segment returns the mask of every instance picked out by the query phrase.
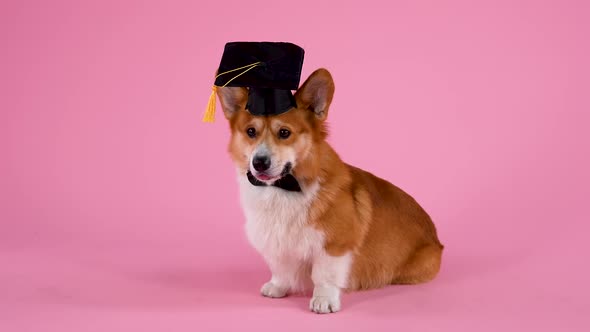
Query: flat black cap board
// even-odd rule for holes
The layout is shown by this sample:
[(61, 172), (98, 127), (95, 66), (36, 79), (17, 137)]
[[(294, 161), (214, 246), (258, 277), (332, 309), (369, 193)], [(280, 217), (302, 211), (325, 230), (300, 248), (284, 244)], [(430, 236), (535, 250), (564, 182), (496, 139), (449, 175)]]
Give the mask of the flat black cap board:
[(282, 114), (297, 106), (292, 91), (297, 89), (299, 85), (304, 56), (304, 50), (295, 44), (284, 42), (231, 42), (226, 44), (215, 80), (213, 90), (203, 121), (208, 122), (214, 122), (216, 87), (248, 87), (248, 99), (246, 108), (251, 114), (263, 116)]

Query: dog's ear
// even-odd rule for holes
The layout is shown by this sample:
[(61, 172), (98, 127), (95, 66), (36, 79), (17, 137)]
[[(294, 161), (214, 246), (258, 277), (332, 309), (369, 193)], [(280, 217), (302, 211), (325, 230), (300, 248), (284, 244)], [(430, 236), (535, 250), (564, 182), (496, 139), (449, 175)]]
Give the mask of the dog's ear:
[(232, 118), (235, 113), (241, 109), (245, 109), (248, 97), (248, 89), (241, 87), (217, 87), (217, 92), (225, 116), (228, 120)]
[(295, 97), (298, 107), (308, 109), (314, 112), (315, 116), (322, 121), (326, 119), (328, 114), (328, 110), (333, 98), (335, 87), (332, 77), (328, 70), (322, 68), (313, 72), (300, 88), (296, 92)]

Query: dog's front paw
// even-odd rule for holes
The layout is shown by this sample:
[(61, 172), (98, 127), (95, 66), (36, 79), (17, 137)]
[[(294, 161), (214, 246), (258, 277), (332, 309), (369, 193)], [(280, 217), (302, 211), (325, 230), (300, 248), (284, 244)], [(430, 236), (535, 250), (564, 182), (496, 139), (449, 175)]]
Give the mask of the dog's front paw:
[(340, 311), (340, 289), (329, 287), (331, 288), (318, 288), (314, 289), (313, 296), (309, 304), (309, 310), (319, 314), (328, 314), (332, 312)]
[(341, 307), (339, 296), (318, 296), (314, 295), (310, 302), (310, 310), (314, 312), (319, 314), (332, 313), (340, 311)]
[(310, 310), (314, 312), (319, 314), (332, 313), (340, 311), (341, 307), (340, 296), (340, 290), (338, 287), (330, 286), (314, 286), (313, 296), (310, 302)]
[(287, 289), (282, 288), (269, 281), (262, 286), (261, 290), (261, 294), (266, 297), (275, 298), (281, 298), (286, 296), (287, 294)]

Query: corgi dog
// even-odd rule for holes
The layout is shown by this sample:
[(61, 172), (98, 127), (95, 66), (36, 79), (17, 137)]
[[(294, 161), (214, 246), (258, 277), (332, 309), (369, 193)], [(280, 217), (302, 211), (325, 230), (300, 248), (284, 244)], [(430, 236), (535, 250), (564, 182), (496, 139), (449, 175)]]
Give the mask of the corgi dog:
[(280, 298), (292, 293), (313, 290), (309, 308), (316, 313), (329, 313), (341, 310), (341, 292), (377, 288), (392, 284), (414, 284), (430, 281), (438, 274), (443, 248), (431, 218), (411, 196), (387, 181), (344, 162), (326, 141), (326, 121), (335, 88), (332, 76), (327, 69), (317, 69), (294, 94), (297, 107), (279, 115), (269, 116), (254, 116), (246, 110), (249, 89), (242, 87), (219, 87), (217, 93), (225, 116), (229, 122), (231, 133), (228, 152), (236, 166), (242, 207), (246, 218), (245, 230), (250, 244), (261, 254), (268, 265), (272, 276), (261, 288), (262, 295), (272, 298)]

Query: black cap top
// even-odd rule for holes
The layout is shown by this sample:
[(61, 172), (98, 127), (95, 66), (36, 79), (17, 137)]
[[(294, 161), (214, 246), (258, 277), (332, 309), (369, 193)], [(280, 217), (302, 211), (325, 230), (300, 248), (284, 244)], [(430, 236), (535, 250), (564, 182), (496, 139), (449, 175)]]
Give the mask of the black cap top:
[(283, 42), (231, 42), (226, 44), (215, 82), (215, 86), (244, 87), (249, 88), (248, 102), (246, 108), (252, 115), (276, 115), (286, 112), (297, 105), (291, 90), (296, 90), (299, 86), (304, 54), (304, 50), (295, 44)]

